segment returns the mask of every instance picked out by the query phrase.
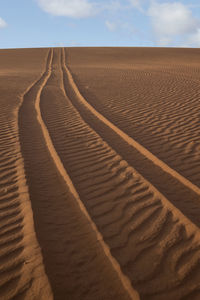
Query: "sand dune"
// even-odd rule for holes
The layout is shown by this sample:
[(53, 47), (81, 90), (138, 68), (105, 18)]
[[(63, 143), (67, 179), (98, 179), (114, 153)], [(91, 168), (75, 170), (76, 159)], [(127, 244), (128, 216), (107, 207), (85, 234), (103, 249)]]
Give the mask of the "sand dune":
[[(198, 91), (198, 49), (129, 49), (79, 48), (57, 49), (2, 51), (3, 56), (8, 58), (0, 73), (3, 79), (1, 89), (5, 96), (0, 103), (2, 110), (0, 117), (1, 128), (0, 135), (0, 258), (1, 262), (0, 283), (0, 296), (4, 299), (176, 299), (199, 299), (200, 295), (200, 185), (199, 154)], [(13, 90), (7, 88), (11, 85)]]

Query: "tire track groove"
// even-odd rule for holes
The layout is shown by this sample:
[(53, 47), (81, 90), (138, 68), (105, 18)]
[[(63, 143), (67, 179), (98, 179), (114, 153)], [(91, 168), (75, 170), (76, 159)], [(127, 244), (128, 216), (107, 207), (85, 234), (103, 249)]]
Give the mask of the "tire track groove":
[[(146, 180), (110, 146), (110, 139), (108, 142), (99, 135), (81, 116), (72, 104), (72, 99), (67, 96), (71, 93), (66, 83), (66, 77), (64, 63), (64, 56), (59, 53), (57, 60), (57, 68), (49, 83), (49, 89), (42, 94), (40, 105), (42, 118), (47, 128), (53, 144), (81, 199), (89, 214), (109, 247), (111, 252), (120, 265), (122, 270), (130, 279), (132, 284), (139, 292), (141, 299), (178, 299), (199, 289), (199, 275), (195, 273), (193, 279), (194, 285), (190, 286), (189, 280), (182, 284), (183, 278), (187, 277), (188, 269), (184, 269), (184, 274), (178, 274), (175, 269), (159, 263), (170, 248), (164, 245), (178, 244), (182, 234), (180, 228), (184, 227), (186, 233), (183, 237), (183, 245), (189, 244), (196, 250), (196, 256), (200, 257), (199, 246), (199, 236), (198, 229), (156, 189)], [(112, 180), (108, 183), (100, 183), (95, 174), (94, 170), (100, 168), (105, 176), (110, 172)], [(103, 144), (105, 148), (110, 149), (111, 155), (105, 160), (99, 157), (99, 147)], [(96, 150), (96, 159), (91, 161), (85, 158), (92, 148)], [(84, 167), (88, 181), (87, 187), (82, 183)], [(81, 134), (70, 125), (80, 123)], [(136, 193), (138, 186), (148, 186), (147, 191), (142, 190)], [(160, 273), (155, 270), (161, 270), (164, 280), (159, 284)], [(65, 97), (61, 97), (61, 93), (56, 87), (58, 83)], [(172, 265), (176, 264), (171, 251), (168, 256), (172, 258)], [(150, 289), (148, 281), (153, 281), (154, 290)], [(165, 290), (169, 281), (168, 290), (164, 296), (160, 290)], [(149, 258), (144, 249), (151, 247)], [(74, 143), (76, 144), (76, 150), (68, 146)], [(88, 137), (95, 142), (91, 145), (88, 141)], [(159, 264), (155, 269), (155, 256)], [(136, 255), (140, 258), (135, 261), (131, 261)], [(155, 237), (157, 242), (152, 245), (152, 241)], [(119, 182), (121, 185), (119, 194)], [(198, 265), (199, 261), (193, 261)], [(115, 168), (111, 167), (115, 164)], [(116, 220), (116, 224), (112, 224)]]
[[(121, 284), (119, 279), (108, 262), (99, 244), (102, 244), (101, 237), (96, 230), (83, 206), (75, 189), (60, 160), (52, 143), (47, 129), (42, 119), (40, 109), (40, 100), (49, 89), (55, 91), (55, 97), (62, 97), (57, 81), (54, 87), (51, 83), (51, 79), (54, 75), (56, 68), (57, 54), (58, 50), (52, 49), (48, 61), (46, 71), (40, 81), (27, 93), (21, 112), (20, 117), (21, 139), (22, 149), (32, 205), (36, 234), (41, 247), (44, 261), (45, 269), (49, 279), (55, 299), (63, 299), (67, 296), (71, 299), (83, 299), (106, 298), (107, 294), (112, 299), (131, 299), (128, 295)], [(87, 280), (84, 278), (87, 273)], [(32, 158), (34, 152), (34, 161)]]
[[(0, 298), (5, 300), (19, 298), (23, 290), (24, 297), (31, 300), (38, 296), (42, 299), (45, 299), (44, 296), (51, 299), (51, 292), (49, 284), (43, 268), (42, 258), (34, 231), (33, 219), (32, 214), (28, 189), (24, 168), (24, 162), (21, 153), (19, 120), (18, 113), (23, 102), (25, 93), (36, 83), (34, 81), (19, 99), (14, 113), (10, 113), (14, 108), (9, 106), (11, 103), (2, 97), (1, 101), (0, 132)], [(41, 295), (41, 288), (43, 292)]]

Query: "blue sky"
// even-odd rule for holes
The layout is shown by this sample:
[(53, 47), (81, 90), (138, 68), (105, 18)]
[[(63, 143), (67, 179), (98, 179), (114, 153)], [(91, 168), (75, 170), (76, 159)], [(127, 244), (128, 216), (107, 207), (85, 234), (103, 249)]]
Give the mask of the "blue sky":
[(169, 0), (97, 0), (0, 0), (0, 48), (48, 47), (53, 46), (151, 46), (200, 47), (200, 1), (196, 0), (191, 1), (179, 0), (175, 1)]

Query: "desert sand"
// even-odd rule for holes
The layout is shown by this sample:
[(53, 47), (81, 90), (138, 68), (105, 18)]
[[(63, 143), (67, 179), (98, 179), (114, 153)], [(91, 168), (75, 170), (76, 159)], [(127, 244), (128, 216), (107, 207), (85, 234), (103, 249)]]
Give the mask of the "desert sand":
[(80, 299), (115, 300), (142, 299), (153, 300), (200, 299), (200, 119), (199, 115), (200, 107), (200, 49), (138, 48), (53, 48), (49, 49), (34, 49), (0, 50), (0, 238), (0, 299), (56, 299), (71, 300)]

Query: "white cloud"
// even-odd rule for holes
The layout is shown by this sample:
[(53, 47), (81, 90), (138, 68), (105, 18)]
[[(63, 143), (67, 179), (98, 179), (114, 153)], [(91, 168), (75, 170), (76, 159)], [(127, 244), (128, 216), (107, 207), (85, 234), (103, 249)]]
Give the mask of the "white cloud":
[(7, 26), (7, 24), (0, 16), (0, 28), (3, 28)]
[(154, 31), (156, 35), (158, 40), (158, 44), (163, 46), (171, 43), (174, 39), (178, 38), (183, 37), (187, 38), (189, 35), (194, 34), (197, 30), (200, 24), (199, 20), (195, 19), (192, 14), (189, 8), (185, 5), (179, 2), (167, 3), (162, 3), (152, 2), (150, 6), (148, 11), (148, 15), (150, 16)]
[(86, 18), (98, 14), (106, 12), (110, 13), (114, 13), (125, 8), (127, 6), (122, 5), (120, 0), (110, 0), (106, 2), (97, 0), (98, 1), (92, 0), (34, 0), (37, 2), (41, 9), (42, 9), (46, 12), (51, 14), (55, 16), (65, 16), (75, 18)]
[(137, 7), (140, 6), (141, 2), (141, 0), (129, 0), (129, 1), (132, 5)]
[(105, 21), (105, 26), (107, 27), (109, 31), (117, 33), (117, 34), (120, 38), (129, 37), (133, 38), (131, 37), (138, 35), (138, 31), (133, 27), (133, 25), (127, 22), (123, 22), (119, 20), (113, 21), (107, 21), (109, 20)]
[(37, 0), (38, 3), (41, 8), (46, 12), (56, 16), (64, 16), (76, 18), (83, 18), (88, 17), (94, 14), (95, 12), (94, 4), (93, 4), (87, 0)]
[(107, 21), (105, 21), (105, 24), (109, 31), (113, 31), (112, 32), (116, 30), (117, 28), (117, 24), (113, 22)]

